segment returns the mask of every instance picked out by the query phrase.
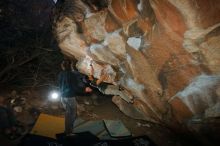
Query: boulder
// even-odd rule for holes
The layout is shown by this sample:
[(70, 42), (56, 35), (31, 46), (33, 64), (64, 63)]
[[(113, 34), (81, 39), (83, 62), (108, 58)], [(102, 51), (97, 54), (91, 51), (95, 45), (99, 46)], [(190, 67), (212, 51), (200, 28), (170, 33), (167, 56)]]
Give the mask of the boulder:
[[(193, 1), (189, 0), (182, 1), (170, 0), (110, 0), (107, 7), (95, 11), (81, 23), (77, 24), (70, 18), (63, 15), (61, 21), (56, 22), (55, 28), (58, 42), (61, 49), (64, 54), (71, 57), (76, 57), (78, 61), (77, 66), (80, 72), (89, 75), (91, 71), (90, 63), (94, 66), (94, 77), (99, 79), (102, 71), (109, 75), (109, 79), (103, 81), (112, 84), (116, 84), (132, 93), (134, 100), (134, 104), (129, 104), (125, 102), (117, 96), (114, 96), (113, 101), (125, 114), (131, 117), (175, 126), (171, 124), (174, 121), (182, 124), (195, 116), (208, 114), (213, 115), (208, 111), (212, 111), (215, 116), (215, 106), (219, 101), (219, 68), (220, 64), (219, 60), (219, 35), (220, 11), (219, 7), (220, 1), (202, 0)], [(82, 31), (77, 30), (78, 26)]]

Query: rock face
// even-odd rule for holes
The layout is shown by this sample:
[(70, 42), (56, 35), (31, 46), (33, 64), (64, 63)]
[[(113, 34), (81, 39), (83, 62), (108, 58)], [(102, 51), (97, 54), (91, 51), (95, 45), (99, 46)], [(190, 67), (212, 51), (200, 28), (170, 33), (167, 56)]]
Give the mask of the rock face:
[[(220, 1), (206, 0), (197, 0), (193, 1), (189, 0), (180, 1), (172, 0), (109, 0), (107, 6), (100, 7), (97, 2), (91, 1), (90, 5), (82, 4), (87, 9), (84, 13), (85, 17), (82, 22), (78, 22), (71, 17), (71, 12), (67, 15), (63, 15), (56, 21), (56, 25), (54, 30), (62, 52), (67, 56), (76, 58), (78, 60), (77, 67), (83, 73), (89, 75), (90, 71), (90, 64), (93, 63), (96, 78), (100, 78), (101, 71), (103, 70), (111, 76), (105, 82), (120, 86), (132, 93), (134, 99), (134, 103), (126, 103), (116, 95), (112, 101), (127, 115), (137, 119), (141, 119), (156, 122), (162, 122), (170, 125), (174, 123), (183, 123), (194, 116), (201, 115), (205, 117), (211, 117), (219, 115), (219, 108), (220, 96), (219, 97), (220, 76)], [(64, 10), (67, 5), (65, 2), (60, 4)]]

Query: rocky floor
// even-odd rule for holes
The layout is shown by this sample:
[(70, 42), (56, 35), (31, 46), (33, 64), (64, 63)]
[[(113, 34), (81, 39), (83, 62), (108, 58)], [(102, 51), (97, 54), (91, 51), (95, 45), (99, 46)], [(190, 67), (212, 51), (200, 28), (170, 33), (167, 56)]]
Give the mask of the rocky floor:
[[(78, 116), (83, 119), (89, 120), (112, 119), (112, 120), (116, 119), (120, 119), (128, 129), (132, 132), (133, 136), (146, 135), (150, 137), (158, 146), (174, 146), (195, 145), (199, 144), (192, 138), (188, 138), (190, 137), (177, 134), (175, 132), (164, 126), (143, 121), (139, 120), (135, 120), (128, 117), (123, 114), (113, 103), (110, 96), (104, 96), (100, 94), (96, 94), (96, 95), (81, 97), (78, 98)], [(63, 117), (64, 113), (64, 109), (59, 101), (51, 101), (48, 97), (50, 89), (29, 89), (27, 90), (23, 90), (19, 91), (13, 90), (5, 90), (0, 95), (7, 98), (9, 103), (13, 106), (18, 120), (24, 124), (26, 128), (30, 131), (36, 120), (39, 114), (40, 113), (44, 113), (53, 115)], [(94, 96), (99, 98), (94, 101)], [(12, 143), (6, 140), (6, 143)], [(5, 140), (1, 140), (0, 144)], [(17, 142), (11, 142), (16, 144)], [(4, 143), (4, 146), (8, 145)]]

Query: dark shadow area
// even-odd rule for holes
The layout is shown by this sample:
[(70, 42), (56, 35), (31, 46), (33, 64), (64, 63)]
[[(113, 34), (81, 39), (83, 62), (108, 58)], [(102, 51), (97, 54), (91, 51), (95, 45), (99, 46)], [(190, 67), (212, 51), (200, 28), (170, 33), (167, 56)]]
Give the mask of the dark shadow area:
[(65, 137), (61, 134), (58, 134), (57, 136), (57, 140), (45, 137), (33, 135), (28, 135), (24, 138), (19, 146), (28, 146), (30, 145), (35, 146), (39, 146), (39, 145), (43, 146), (47, 146), (49, 144), (54, 145), (73, 146), (71, 145), (78, 146), (103, 146), (101, 145), (110, 146), (154, 146), (156, 145), (148, 138), (150, 137), (144, 136), (134, 137), (118, 139), (119, 140), (101, 140), (91, 133), (89, 132), (81, 132), (83, 133), (78, 133), (74, 136), (70, 137)]
[(0, 74), (0, 85), (13, 85), (33, 87), (40, 86), (44, 86), (53, 85), (59, 68), (59, 64), (62, 58), (62, 56), (52, 35), (52, 30), (53, 10), (55, 6), (53, 0), (5, 0), (0, 2), (0, 37), (0, 65), (1, 69)]

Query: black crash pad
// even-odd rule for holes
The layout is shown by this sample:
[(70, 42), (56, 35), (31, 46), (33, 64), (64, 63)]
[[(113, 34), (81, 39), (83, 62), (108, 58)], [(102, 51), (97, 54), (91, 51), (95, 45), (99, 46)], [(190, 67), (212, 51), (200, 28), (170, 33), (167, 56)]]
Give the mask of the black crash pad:
[(52, 138), (45, 137), (36, 135), (32, 135), (30, 134), (23, 138), (19, 146), (156, 146), (147, 136), (143, 136), (128, 138), (124, 138), (116, 140), (100, 140), (94, 135), (89, 132), (81, 132), (83, 133), (78, 133), (74, 136), (70, 137), (65, 137), (64, 134), (58, 134), (57, 136), (57, 140)]

